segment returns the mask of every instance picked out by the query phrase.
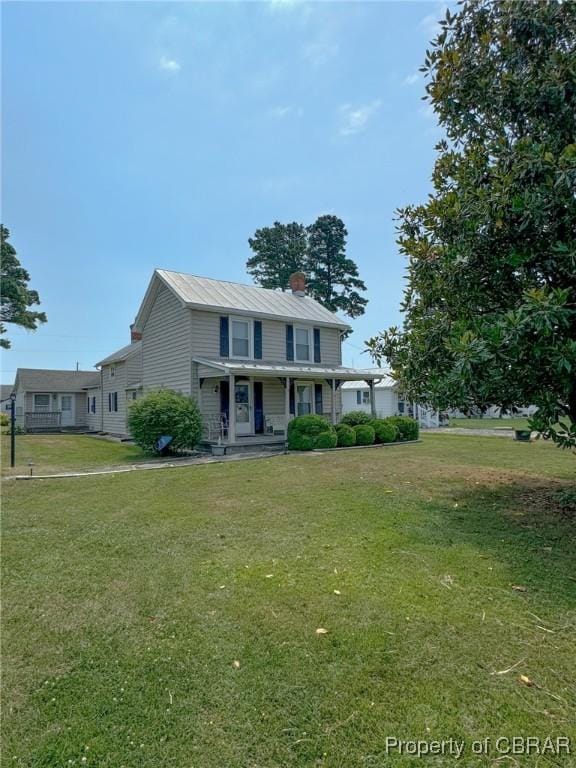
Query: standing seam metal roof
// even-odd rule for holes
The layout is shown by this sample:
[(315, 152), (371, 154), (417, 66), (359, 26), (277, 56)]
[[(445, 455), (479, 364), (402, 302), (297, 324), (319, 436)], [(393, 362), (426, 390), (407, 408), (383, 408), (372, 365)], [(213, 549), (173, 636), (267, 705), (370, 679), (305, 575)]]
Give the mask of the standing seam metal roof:
[(262, 288), (257, 286), (230, 282), (165, 270), (159, 269), (155, 271), (162, 279), (179, 297), (185, 304), (198, 309), (206, 309), (236, 311), (258, 315), (293, 320), (302, 320), (349, 329), (349, 324), (341, 318), (323, 307), (315, 300), (307, 296), (297, 296), (291, 293)]

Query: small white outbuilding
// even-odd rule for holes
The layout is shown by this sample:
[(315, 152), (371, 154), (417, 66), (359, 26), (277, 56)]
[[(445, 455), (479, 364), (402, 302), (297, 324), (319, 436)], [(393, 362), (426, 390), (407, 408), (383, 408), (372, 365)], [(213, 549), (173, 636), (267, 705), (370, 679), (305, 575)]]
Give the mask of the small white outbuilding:
[[(406, 415), (417, 419), (422, 427), (439, 427), (439, 417), (437, 412), (420, 405), (406, 401), (402, 393), (398, 391), (398, 385), (387, 371), (372, 368), (372, 373), (381, 373), (381, 378), (375, 380), (372, 391), (368, 382), (360, 381), (352, 381), (344, 382), (341, 386), (343, 415), (352, 411), (363, 411), (369, 414), (375, 413), (378, 418), (399, 415)], [(372, 395), (374, 399), (374, 409), (372, 405)]]

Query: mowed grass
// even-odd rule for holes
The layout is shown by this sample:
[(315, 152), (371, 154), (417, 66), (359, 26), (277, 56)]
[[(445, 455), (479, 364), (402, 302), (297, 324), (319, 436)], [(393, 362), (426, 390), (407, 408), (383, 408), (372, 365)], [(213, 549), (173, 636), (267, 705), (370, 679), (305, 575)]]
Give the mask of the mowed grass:
[(25, 434), (16, 436), (16, 460), (14, 468), (10, 467), (10, 437), (2, 434), (1, 443), (1, 465), (3, 474), (29, 474), (30, 469), (29, 462), (33, 462), (33, 474), (48, 474), (85, 469), (90, 469), (129, 464), (151, 458), (135, 445), (107, 440), (86, 435), (44, 434)]
[[(574, 666), (576, 603), (574, 520), (553, 508), (554, 493), (575, 479), (576, 457), (546, 444), (438, 434), (426, 436), (420, 445), (324, 454), (293, 455), (124, 475), (6, 483), (4, 489), (3, 766), (211, 767), (399, 766), (420, 764), (412, 757), (385, 754), (385, 738), (465, 739), (468, 747), (459, 765), (569, 766), (571, 758), (521, 756), (501, 764), (469, 754), (471, 740), (519, 735), (576, 737), (576, 696)], [(453, 765), (454, 757), (427, 757), (426, 765)]]
[(457, 418), (451, 417), (449, 421), (449, 427), (455, 427), (473, 429), (492, 429), (502, 430), (529, 429), (528, 419), (523, 417), (497, 418)]

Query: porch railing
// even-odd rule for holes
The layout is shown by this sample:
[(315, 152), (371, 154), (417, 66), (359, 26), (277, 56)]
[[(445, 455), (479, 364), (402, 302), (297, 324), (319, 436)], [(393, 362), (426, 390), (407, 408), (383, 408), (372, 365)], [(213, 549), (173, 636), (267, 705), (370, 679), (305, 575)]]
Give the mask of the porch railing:
[(26, 429), (48, 429), (60, 427), (61, 421), (61, 411), (43, 411), (41, 412), (26, 412), (24, 425)]

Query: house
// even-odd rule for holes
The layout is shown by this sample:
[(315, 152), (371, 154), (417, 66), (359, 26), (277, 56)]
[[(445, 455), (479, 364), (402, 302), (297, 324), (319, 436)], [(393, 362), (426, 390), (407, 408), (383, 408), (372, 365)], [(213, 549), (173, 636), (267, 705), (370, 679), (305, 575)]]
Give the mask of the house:
[[(154, 273), (132, 328), (141, 356), (141, 391), (169, 388), (194, 397), (198, 402), (205, 425), (205, 443), (240, 445), (252, 442), (284, 442), (288, 423), (294, 415), (318, 413), (338, 422), (342, 411), (341, 388), (345, 381), (366, 381), (369, 388), (380, 374), (342, 366), (342, 335), (350, 326), (306, 294), (305, 277), (301, 272), (291, 275), (290, 290), (285, 292), (158, 269)], [(100, 362), (103, 379), (100, 396), (104, 406), (105, 425), (110, 402), (106, 390), (111, 391), (112, 374), (105, 368), (123, 363), (110, 357)], [(119, 393), (130, 383), (124, 380), (113, 390)], [(123, 426), (119, 400), (118, 407), (118, 431)]]
[(98, 384), (100, 376), (99, 372), (18, 368), (13, 389), (16, 395), (15, 409), (17, 425), (30, 431), (86, 428), (88, 424), (86, 388)]
[(8, 385), (0, 385), (0, 411), (4, 413), (10, 413), (11, 409), (11, 401), (10, 396), (14, 388), (14, 384)]
[(142, 345), (139, 334), (131, 328), (131, 342), (96, 364), (100, 371), (97, 382), (86, 388), (87, 402), (87, 425), (91, 431), (99, 431), (121, 436), (127, 436), (127, 416), (129, 403), (138, 398), (142, 392)]
[(439, 416), (437, 412), (423, 406), (406, 401), (394, 380), (389, 373), (380, 369), (372, 369), (371, 373), (376, 376), (372, 388), (364, 381), (348, 381), (342, 385), (342, 410), (344, 414), (353, 411), (375, 412), (378, 418), (383, 418), (396, 415), (407, 415), (417, 419), (422, 427), (439, 427)]

